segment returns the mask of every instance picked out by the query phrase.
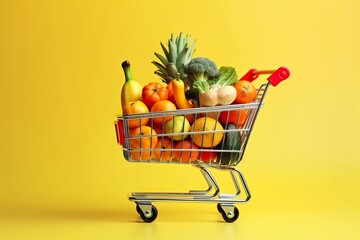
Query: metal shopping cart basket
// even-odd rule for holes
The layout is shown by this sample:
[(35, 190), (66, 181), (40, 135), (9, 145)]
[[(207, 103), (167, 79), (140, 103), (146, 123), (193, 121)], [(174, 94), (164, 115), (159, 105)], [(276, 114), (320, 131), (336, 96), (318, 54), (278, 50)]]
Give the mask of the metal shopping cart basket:
[[(204, 190), (192, 190), (183, 193), (165, 192), (134, 192), (128, 199), (136, 203), (136, 209), (143, 221), (151, 222), (156, 219), (158, 212), (152, 203), (159, 201), (198, 202), (208, 202), (217, 203), (217, 208), (226, 222), (235, 222), (239, 215), (239, 211), (235, 204), (247, 202), (251, 196), (249, 188), (242, 172), (235, 167), (242, 159), (252, 130), (267, 91), (270, 84), (274, 86), (289, 77), (289, 70), (283, 66), (276, 70), (261, 70), (251, 69), (241, 79), (251, 81), (255, 80), (260, 74), (269, 74), (268, 81), (260, 86), (257, 91), (257, 96), (252, 103), (221, 106), (192, 108), (188, 109), (179, 109), (175, 111), (151, 112), (143, 114), (135, 114), (118, 116), (115, 126), (118, 144), (122, 145), (125, 159), (131, 162), (146, 163), (160, 163), (187, 164), (197, 167), (205, 178), (208, 188)], [(163, 127), (161, 130), (149, 130), (155, 128), (154, 119), (161, 120), (163, 125), (168, 118), (173, 120), (176, 116), (191, 117), (195, 119), (203, 118), (203, 125), (194, 128), (194, 123), (189, 131), (177, 132), (173, 124), (170, 132)], [(236, 191), (235, 193), (224, 193), (220, 191), (220, 187), (209, 169), (215, 169), (229, 172)], [(148, 121), (147, 126), (140, 126), (140, 134), (133, 134), (129, 126), (129, 121)], [(216, 135), (220, 135), (222, 141), (215, 146)], [(219, 121), (220, 114), (222, 117), (222, 128), (217, 128)], [(240, 124), (231, 124), (231, 122), (237, 123), (241, 118), (245, 120)], [(211, 122), (214, 127), (209, 128), (205, 121)], [(195, 136), (201, 143), (194, 144)], [(205, 141), (209, 142), (210, 138), (210, 145), (202, 145)], [(183, 120), (183, 130), (185, 126), (185, 120)]]

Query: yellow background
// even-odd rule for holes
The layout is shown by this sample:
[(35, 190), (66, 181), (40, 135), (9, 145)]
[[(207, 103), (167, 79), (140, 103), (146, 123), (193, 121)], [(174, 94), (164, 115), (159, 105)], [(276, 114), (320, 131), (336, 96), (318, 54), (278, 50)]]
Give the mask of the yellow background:
[[(247, 1), (225, 0), (139, 1), (17, 0), (0, 2), (0, 212), (0, 239), (191, 239), (196, 238), (221, 239), (356, 239), (359, 235), (360, 194), (359, 113), (359, 65), (360, 61), (359, 4), (356, 0), (312, 1), (259, 0)], [(233, 224), (224, 223), (214, 204), (155, 203), (159, 211), (158, 219), (151, 224), (142, 223), (135, 210), (135, 205), (126, 198), (133, 191), (178, 191), (206, 187), (198, 170), (189, 166), (129, 163), (123, 159), (121, 147), (116, 144), (113, 122), (120, 111), (120, 90), (124, 80), (120, 63), (126, 59), (131, 62), (133, 76), (143, 84), (159, 80), (152, 72), (156, 69), (150, 62), (155, 59), (153, 52), (161, 52), (160, 41), (166, 42), (171, 33), (187, 32), (198, 41), (195, 55), (212, 58), (217, 64), (234, 66), (240, 76), (251, 68), (266, 69), (287, 66), (291, 72), (290, 78), (275, 88), (270, 89), (248, 145), (243, 162), (238, 166), (244, 173), (253, 196), (248, 204), (238, 205), (241, 217)], [(219, 178), (226, 179), (221, 172)]]

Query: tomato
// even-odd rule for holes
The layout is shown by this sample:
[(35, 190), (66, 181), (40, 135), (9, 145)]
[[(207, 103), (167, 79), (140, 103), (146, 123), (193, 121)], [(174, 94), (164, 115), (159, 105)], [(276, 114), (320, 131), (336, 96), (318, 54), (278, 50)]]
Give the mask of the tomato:
[[(136, 102), (132, 102), (126, 103), (123, 107), (123, 115), (130, 114), (148, 113), (149, 111), (149, 110), (145, 104), (141, 101), (134, 101)], [(127, 123), (130, 129), (131, 128), (135, 128), (141, 126), (141, 125), (144, 126), (149, 122), (149, 118), (140, 118), (136, 119), (128, 120)]]
[(235, 87), (237, 92), (237, 96), (234, 102), (234, 103), (241, 104), (253, 102), (257, 94), (257, 91), (253, 84), (250, 82), (245, 80), (241, 80), (234, 84), (234, 88)]
[(169, 151), (155, 150), (154, 149), (154, 154), (157, 159), (163, 161), (170, 161), (171, 159), (174, 155), (171, 149), (174, 148), (174, 141), (167, 137), (163, 137), (163, 138), (158, 139), (155, 149), (166, 149)]
[(173, 86), (172, 81), (169, 83), (168, 83), (166, 87), (168, 91), (168, 100), (169, 100), (176, 105), (175, 96), (174, 97)]
[(161, 83), (156, 82), (152, 82), (143, 87), (142, 94), (142, 98), (143, 102), (147, 105), (149, 109), (157, 102), (161, 100), (167, 100), (169, 95), (167, 87), (162, 85)]
[(199, 155), (199, 159), (200, 159), (204, 162), (213, 162), (211, 161), (216, 160), (217, 156), (217, 152), (207, 151), (201, 151)]
[[(167, 100), (162, 100), (157, 102), (152, 106), (151, 111), (152, 112), (159, 112), (172, 110), (176, 110), (176, 106), (171, 101)], [(154, 117), (153, 120), (155, 124), (163, 125), (164, 124), (168, 121), (172, 119), (174, 117), (171, 115), (165, 115), (167, 116), (158, 117)]]
[(220, 123), (224, 126), (228, 123), (229, 124), (233, 124), (239, 127), (243, 126), (247, 117), (247, 113), (245, 109), (240, 109), (242, 110), (237, 110), (225, 111), (221, 112), (219, 118)]
[[(187, 140), (177, 142), (174, 148), (175, 148), (174, 152), (173, 153), (174, 157), (179, 160), (179, 161), (188, 163), (192, 160), (198, 160), (199, 153), (200, 152), (195, 150), (199, 149), (199, 147), (195, 145), (192, 141), (187, 139)], [(181, 150), (181, 151), (178, 150), (182, 149)], [(192, 151), (189, 150), (191, 149)]]
[(151, 149), (155, 147), (157, 143), (158, 139), (157, 134), (151, 127), (145, 126), (140, 126), (130, 131), (130, 146), (131, 148), (137, 150), (135, 151), (130, 150), (131, 156), (133, 159), (140, 160), (149, 160), (151, 157), (152, 150)]

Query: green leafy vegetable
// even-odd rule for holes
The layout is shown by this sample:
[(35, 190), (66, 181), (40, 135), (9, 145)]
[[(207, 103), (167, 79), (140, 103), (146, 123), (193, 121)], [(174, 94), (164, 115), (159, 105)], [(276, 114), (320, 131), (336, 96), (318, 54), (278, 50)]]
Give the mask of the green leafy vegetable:
[(235, 68), (227, 66), (221, 66), (219, 70), (220, 76), (215, 78), (203, 80), (204, 79), (200, 79), (198, 80), (193, 82), (192, 87), (192, 88), (197, 90), (199, 93), (203, 93), (208, 90), (214, 85), (215, 85), (219, 88), (226, 86), (233, 85), (238, 81), (238, 77)]
[(235, 68), (226, 66), (223, 66), (219, 69), (220, 75), (217, 79), (213, 79), (211, 80), (217, 83), (214, 83), (220, 87), (229, 85), (233, 85), (239, 80), (236, 72)]
[(220, 73), (218, 69), (217, 68), (216, 63), (211, 60), (207, 58), (202, 57), (198, 57), (191, 60), (188, 65), (184, 66), (184, 70), (187, 75), (186, 84), (190, 86), (192, 86), (194, 82), (198, 82), (200, 83), (196, 83), (201, 85), (206, 84), (201, 88), (206, 87), (208, 81), (211, 79), (219, 77)]

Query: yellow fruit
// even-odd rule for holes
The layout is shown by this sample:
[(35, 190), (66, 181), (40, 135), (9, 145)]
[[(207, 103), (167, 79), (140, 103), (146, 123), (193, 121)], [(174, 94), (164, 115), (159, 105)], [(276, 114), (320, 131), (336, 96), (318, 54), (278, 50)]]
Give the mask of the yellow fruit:
[(127, 103), (131, 102), (140, 101), (142, 100), (142, 88), (141, 84), (137, 81), (133, 79), (130, 70), (130, 65), (129, 61), (124, 61), (122, 64), (125, 76), (125, 82), (122, 87), (121, 94), (121, 107), (122, 107)]
[(192, 124), (191, 129), (192, 132), (203, 132), (201, 133), (193, 134), (192, 137), (194, 144), (195, 144), (200, 147), (205, 148), (209, 148), (217, 146), (221, 141), (223, 137), (224, 133), (225, 132), (214, 132), (216, 131), (220, 131), (224, 130), (221, 124), (214, 119), (209, 117), (202, 117), (197, 119), (196, 119), (194, 123)]
[(186, 138), (189, 135), (186, 133), (190, 131), (190, 124), (188, 120), (183, 116), (175, 116), (174, 118), (166, 122), (165, 127), (165, 133), (172, 134), (169, 137), (176, 141), (179, 141)]

